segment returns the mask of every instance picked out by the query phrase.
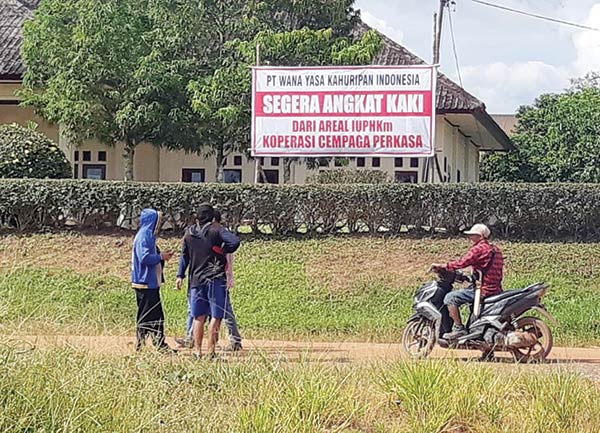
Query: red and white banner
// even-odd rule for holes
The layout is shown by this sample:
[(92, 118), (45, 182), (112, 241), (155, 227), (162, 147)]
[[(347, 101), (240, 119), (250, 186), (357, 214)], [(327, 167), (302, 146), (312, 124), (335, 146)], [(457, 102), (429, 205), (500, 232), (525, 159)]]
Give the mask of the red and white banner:
[(256, 156), (303, 156), (307, 157), (330, 156), (432, 156), (434, 152), (435, 122), (436, 68), (432, 66), (406, 66), (402, 67), (363, 66), (359, 67), (317, 67), (307, 68), (253, 67), (252, 154)]

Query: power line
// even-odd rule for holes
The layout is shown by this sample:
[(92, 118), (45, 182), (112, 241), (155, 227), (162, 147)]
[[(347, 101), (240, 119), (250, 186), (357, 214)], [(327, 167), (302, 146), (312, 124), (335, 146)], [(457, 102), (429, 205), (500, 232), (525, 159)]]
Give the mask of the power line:
[(597, 28), (577, 23), (562, 20), (532, 13), (520, 10), (514, 9), (510, 7), (499, 5), (485, 1), (479, 0), (471, 0), (472, 2), (491, 7), (526, 16), (538, 19), (560, 24), (569, 26), (581, 29), (595, 31), (600, 33), (600, 28)]
[(454, 29), (452, 17), (452, 12), (453, 11), (449, 10), (448, 16), (450, 28), (451, 38), (454, 56), (456, 67), (457, 73), (459, 80), (460, 85), (463, 89), (464, 87), (460, 70), (460, 66), (457, 49)]

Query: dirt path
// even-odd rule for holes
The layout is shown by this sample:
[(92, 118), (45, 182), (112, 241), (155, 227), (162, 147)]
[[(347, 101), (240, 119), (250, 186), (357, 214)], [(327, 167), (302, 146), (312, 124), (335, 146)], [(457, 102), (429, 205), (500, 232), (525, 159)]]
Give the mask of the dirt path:
[[(244, 351), (231, 357), (266, 356), (273, 358), (284, 358), (289, 361), (305, 360), (319, 362), (364, 362), (401, 360), (406, 358), (400, 344), (364, 343), (341, 342), (336, 343), (259, 340), (246, 340), (244, 344)], [(25, 350), (67, 347), (84, 350), (103, 356), (120, 356), (133, 353), (134, 338), (130, 336), (47, 336), (15, 335), (0, 337), (0, 343)], [(550, 356), (549, 364), (584, 364), (599, 370), (600, 375), (600, 347), (584, 348), (573, 348), (555, 347)], [(435, 348), (432, 358), (447, 358), (469, 360), (477, 358), (481, 353), (470, 351), (452, 351)], [(191, 350), (182, 350), (179, 356), (190, 356)], [(175, 347), (175, 342), (168, 338), (168, 343)]]
[[(238, 361), (255, 358), (265, 358), (293, 363), (300, 361), (334, 363), (365, 363), (397, 361), (407, 358), (399, 344), (363, 343), (342, 342), (336, 343), (260, 340), (245, 340), (244, 349), (241, 353), (223, 355), (226, 361)], [(102, 357), (113, 356), (126, 356), (134, 353), (134, 336), (48, 336), (14, 335), (12, 336), (0, 336), (0, 344), (17, 348), (25, 352), (32, 350), (44, 350), (54, 348), (71, 348), (88, 352)], [(514, 371), (545, 371), (559, 369), (574, 371), (600, 383), (600, 347), (578, 348), (555, 347), (547, 363), (542, 365), (515, 365), (509, 354), (500, 354), (496, 362), (485, 364), (503, 371), (509, 370)], [(467, 361), (477, 361), (481, 353), (470, 351), (453, 351), (436, 348), (430, 357), (437, 359), (449, 359)], [(177, 356), (182, 359), (191, 358), (191, 349), (180, 350)], [(174, 347), (176, 342), (169, 338), (168, 343)]]

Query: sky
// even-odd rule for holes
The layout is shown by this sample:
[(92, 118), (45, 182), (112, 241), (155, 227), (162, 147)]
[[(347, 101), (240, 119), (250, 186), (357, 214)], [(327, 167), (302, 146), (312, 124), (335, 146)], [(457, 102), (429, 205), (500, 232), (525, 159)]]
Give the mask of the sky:
[[(600, 32), (577, 29), (514, 14), (478, 4), (468, 0), (455, 0), (452, 15), (461, 74), (465, 89), (483, 101), (491, 114), (514, 114), (519, 106), (532, 104), (541, 93), (560, 92), (569, 86), (571, 78), (582, 76), (593, 70), (600, 70)], [(433, 15), (439, 4), (439, 0), (357, 0), (355, 6), (361, 10), (362, 19), (368, 24), (429, 62), (432, 58)], [(486, 0), (489, 2), (547, 16), (600, 28), (600, 0)], [(458, 84), (458, 77), (451, 42), (449, 20), (445, 19), (441, 51), (441, 70)]]

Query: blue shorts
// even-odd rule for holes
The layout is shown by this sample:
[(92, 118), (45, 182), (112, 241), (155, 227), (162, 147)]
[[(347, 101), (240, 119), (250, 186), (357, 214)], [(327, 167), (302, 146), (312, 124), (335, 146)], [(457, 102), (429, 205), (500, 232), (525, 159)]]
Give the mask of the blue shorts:
[(462, 289), (449, 292), (444, 299), (444, 304), (447, 305), (459, 307), (466, 304), (473, 304), (475, 300), (475, 290), (471, 289)]
[(199, 287), (191, 288), (189, 297), (191, 314), (193, 318), (198, 318), (202, 316), (210, 316), (217, 319), (221, 319), (225, 316), (226, 298), (226, 279), (218, 279), (209, 282)]

